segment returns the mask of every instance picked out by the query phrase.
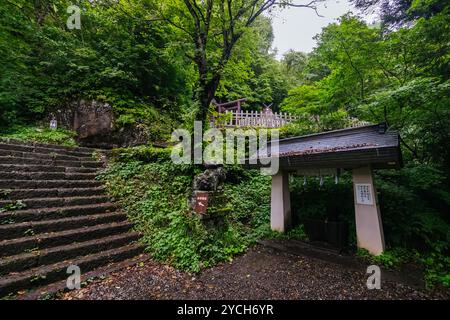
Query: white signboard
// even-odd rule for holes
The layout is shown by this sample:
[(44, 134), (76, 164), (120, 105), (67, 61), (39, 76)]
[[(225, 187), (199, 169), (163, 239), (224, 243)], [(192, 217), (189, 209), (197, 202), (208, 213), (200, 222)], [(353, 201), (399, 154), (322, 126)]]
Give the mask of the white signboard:
[(356, 194), (356, 203), (358, 204), (369, 205), (373, 205), (374, 203), (372, 191), (371, 184), (355, 184)]
[(55, 130), (57, 129), (57, 121), (56, 119), (52, 119), (50, 122), (50, 129)]

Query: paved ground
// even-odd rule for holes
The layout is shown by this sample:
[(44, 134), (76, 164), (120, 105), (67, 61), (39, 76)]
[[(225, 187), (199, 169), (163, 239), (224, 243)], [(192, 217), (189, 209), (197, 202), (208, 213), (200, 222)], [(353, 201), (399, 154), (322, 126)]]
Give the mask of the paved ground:
[(247, 253), (238, 257), (232, 262), (219, 265), (194, 276), (178, 271), (173, 268), (150, 260), (143, 265), (131, 267), (112, 274), (105, 279), (95, 281), (80, 290), (63, 294), (60, 299), (443, 299), (450, 300), (450, 290), (428, 292), (423, 289), (416, 289), (400, 282), (388, 280), (382, 281), (381, 290), (368, 290), (366, 286), (367, 275), (364, 270), (349, 268), (330, 262), (321, 261), (311, 257), (292, 254), (269, 248), (265, 246), (258, 245), (249, 249)]

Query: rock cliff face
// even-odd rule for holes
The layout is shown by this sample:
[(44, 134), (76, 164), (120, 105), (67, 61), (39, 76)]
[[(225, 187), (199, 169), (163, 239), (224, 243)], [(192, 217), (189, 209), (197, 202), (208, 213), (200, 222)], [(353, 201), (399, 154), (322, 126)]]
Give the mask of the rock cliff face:
[(221, 167), (214, 169), (208, 169), (203, 172), (195, 177), (193, 183), (193, 190), (210, 191), (220, 191), (222, 185), (226, 178), (226, 174), (223, 168)]
[(109, 104), (93, 100), (91, 101), (80, 100), (75, 110), (73, 123), (74, 129), (78, 134), (79, 139), (85, 139), (96, 135), (107, 134), (113, 130), (113, 113), (112, 108)]
[(222, 167), (210, 168), (199, 174), (194, 177), (192, 189), (194, 189), (189, 199), (189, 205), (195, 213), (197, 194), (208, 194), (207, 209), (202, 215), (203, 217), (214, 218), (212, 217), (219, 218), (224, 214), (228, 214), (230, 210), (227, 206), (227, 200), (223, 192), (223, 185), (227, 177), (225, 169)]
[(132, 146), (142, 144), (147, 142), (149, 136), (145, 127), (137, 125), (124, 128), (116, 128), (114, 125), (114, 114), (112, 106), (107, 103), (101, 101), (80, 99), (69, 103), (52, 114), (49, 118), (55, 117), (58, 122), (58, 126), (72, 130), (77, 132), (77, 138), (80, 145), (87, 147), (112, 148)]

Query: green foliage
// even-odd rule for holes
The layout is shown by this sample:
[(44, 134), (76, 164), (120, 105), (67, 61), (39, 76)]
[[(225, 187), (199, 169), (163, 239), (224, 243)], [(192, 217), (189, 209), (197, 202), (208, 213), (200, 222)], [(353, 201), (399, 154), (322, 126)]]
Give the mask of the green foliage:
[(408, 158), (412, 158), (425, 163), (431, 161), (450, 168), (449, 160), (450, 156), (446, 143), (450, 134), (450, 108), (448, 108), (450, 101), (450, 81), (443, 82), (434, 78), (419, 78), (408, 82), (392, 90), (387, 89), (373, 94), (368, 104), (362, 105), (359, 110), (365, 117), (375, 122), (387, 120), (391, 127), (399, 131), (405, 143), (404, 151)]
[(444, 251), (450, 249), (450, 227), (443, 212), (448, 212), (449, 205), (445, 201), (440, 190), (444, 188), (442, 172), (433, 167), (422, 165), (417, 166), (409, 166), (397, 172), (380, 171), (376, 180), (383, 219), (388, 243), (392, 246), (399, 246), (413, 248), (425, 248)]
[[(436, 283), (446, 284), (450, 270), (448, 259), (450, 248), (450, 225), (446, 219), (446, 214), (450, 208), (448, 193), (442, 190), (445, 186), (443, 173), (432, 165), (410, 165), (399, 171), (381, 170), (375, 176), (386, 244), (389, 249), (382, 255), (378, 257), (366, 256), (369, 260), (391, 268), (397, 268), (403, 264), (411, 262), (424, 266), (427, 284), (431, 286)], [(343, 174), (338, 185), (334, 183), (334, 179), (326, 178), (322, 187), (317, 178), (308, 178), (305, 186), (303, 178), (295, 178), (291, 184), (292, 202), (295, 223), (308, 218), (346, 221), (350, 228), (349, 239), (352, 246), (356, 245), (353, 201), (352, 183), (350, 174)], [(359, 250), (358, 255), (365, 256), (363, 251)]]
[[(236, 45), (229, 63), (225, 67), (218, 89), (216, 92), (216, 97), (222, 100), (227, 101), (243, 98), (247, 99), (246, 103), (243, 107), (255, 110), (261, 110), (264, 104), (273, 103), (276, 110), (287, 94), (287, 92), (291, 85), (289, 81), (291, 78), (285, 72), (283, 64), (277, 61), (274, 54), (269, 52), (273, 39), (273, 32), (269, 17), (261, 17), (256, 20), (254, 25), (243, 36)], [(291, 61), (291, 67), (295, 68), (297, 62)]]
[(8, 138), (27, 141), (33, 141), (45, 143), (56, 144), (67, 146), (76, 146), (76, 143), (74, 139), (75, 133), (71, 131), (62, 129), (58, 129), (54, 130), (49, 128), (45, 128), (22, 126), (13, 126), (7, 130), (0, 132), (0, 137), (4, 138)]
[(416, 260), (418, 256), (418, 253), (402, 248), (396, 248), (391, 249), (387, 250), (380, 255), (376, 256), (372, 255), (365, 249), (359, 248), (357, 252), (357, 256), (373, 264), (381, 265), (387, 268), (393, 269), (401, 267), (404, 264)]
[[(379, 258), (381, 263), (392, 266), (401, 260), (399, 250), (417, 251), (421, 258), (417, 261), (425, 267), (428, 283), (435, 282), (448, 283), (448, 266), (446, 257), (450, 256), (450, 157), (448, 143), (450, 136), (449, 79), (450, 21), (447, 4), (437, 1), (402, 2), (398, 12), (406, 15), (396, 22), (415, 21), (410, 27), (393, 30), (383, 29), (383, 25), (368, 25), (360, 19), (350, 14), (344, 15), (337, 23), (329, 24), (316, 38), (319, 44), (308, 57), (301, 72), (302, 80), (299, 86), (289, 91), (289, 96), (282, 102), (282, 110), (301, 115), (301, 120), (282, 129), (281, 136), (300, 135), (346, 127), (355, 122), (363, 121), (371, 123), (386, 122), (390, 128), (400, 133), (400, 140), (405, 168), (399, 171), (378, 171), (376, 178), (385, 236), (388, 247), (397, 249), (393, 252), (389, 250)], [(323, 218), (336, 213), (353, 227), (353, 207), (333, 208), (334, 203), (352, 203), (351, 180), (343, 178), (341, 187), (334, 186), (329, 180), (321, 188), (316, 181), (303, 186), (300, 181), (293, 181), (293, 208), (305, 217), (311, 216)], [(358, 6), (370, 5), (369, 1), (357, 0)], [(384, 17), (386, 26), (396, 17)], [(383, 1), (383, 9), (389, 10), (390, 6)]]
[(219, 113), (219, 112), (212, 109), (210, 113), (213, 118), (214, 116), (215, 122), (215, 126), (218, 127), (222, 127), (226, 124), (231, 120), (232, 120), (232, 113)]
[(437, 283), (441, 284), (447, 287), (450, 287), (450, 257), (446, 254), (441, 253), (436, 251), (428, 254), (421, 258), (421, 262), (425, 265), (425, 281), (429, 287), (433, 287)]
[(135, 161), (141, 161), (145, 163), (156, 162), (160, 162), (169, 161), (171, 156), (172, 148), (159, 148), (151, 146), (144, 145), (132, 148), (120, 148), (112, 150), (111, 156), (117, 160), (122, 162)]
[(436, 283), (448, 285), (450, 269), (449, 257), (450, 247), (450, 226), (443, 212), (448, 212), (449, 204), (445, 197), (449, 194), (443, 190), (443, 177), (441, 172), (435, 168), (422, 165), (418, 166), (407, 167), (399, 172), (380, 172), (380, 176), (377, 180), (382, 215), (387, 244), (393, 247), (405, 248), (417, 252), (418, 257), (416, 261), (424, 266), (427, 285), (432, 286)]
[(419, 264), (424, 267), (424, 277), (425, 283), (428, 288), (432, 288), (437, 284), (447, 287), (450, 286), (450, 257), (442, 252), (436, 251), (427, 252), (422, 254), (413, 249), (408, 249), (401, 247), (396, 247), (387, 250), (378, 256), (371, 255), (366, 249), (358, 249), (357, 256), (369, 263), (383, 266), (389, 269), (401, 269), (403, 265), (410, 263)]
[(3, 212), (7, 211), (11, 211), (20, 210), (26, 208), (26, 204), (21, 200), (18, 200), (14, 202), (3, 206), (0, 209), (0, 213)]
[[(187, 165), (175, 165), (166, 160), (170, 150), (164, 151), (147, 147), (140, 147), (127, 150), (115, 150), (117, 160), (102, 176), (111, 195), (118, 199), (130, 217), (136, 224), (136, 228), (144, 234), (143, 240), (153, 257), (170, 263), (178, 268), (192, 272), (197, 272), (202, 268), (209, 267), (220, 261), (230, 261), (235, 255), (244, 251), (250, 245), (269, 231), (270, 191), (270, 183), (267, 177), (260, 176), (258, 171), (240, 177), (238, 173), (239, 168), (233, 167), (227, 168), (229, 180), (225, 185), (224, 196), (225, 202), (219, 206), (232, 212), (218, 215), (208, 220), (203, 220), (198, 216), (191, 213), (187, 200), (191, 193), (192, 178), (198, 171), (195, 167)], [(139, 162), (134, 159), (140, 159), (150, 163)]]
[(289, 238), (303, 240), (308, 240), (308, 237), (306, 233), (305, 228), (303, 224), (299, 224), (295, 226), (295, 227), (288, 231), (287, 236)]
[(307, 76), (306, 73), (306, 67), (308, 63), (309, 56), (302, 52), (298, 52), (291, 49), (283, 55), (282, 64), (283, 68), (287, 74), (289, 78), (289, 82), (293, 84), (300, 85), (305, 81)]
[[(346, 127), (359, 121), (384, 122), (399, 131), (405, 168), (397, 172), (379, 171), (376, 177), (387, 245), (392, 249), (376, 259), (383, 265), (394, 266), (407, 260), (405, 250), (419, 254), (417, 261), (425, 266), (427, 282), (449, 283), (450, 148), (450, 99), (450, 18), (448, 2), (435, 0), (376, 2), (382, 6), (383, 25), (368, 25), (360, 18), (347, 14), (325, 28), (317, 37), (317, 47), (309, 55), (290, 51), (278, 62), (270, 48), (274, 37), (269, 17), (258, 17), (249, 27), (245, 22), (252, 12), (243, 0), (233, 1), (232, 13), (240, 12), (240, 19), (233, 21), (234, 30), (223, 33), (223, 26), (230, 22), (225, 1), (214, 2), (207, 40), (199, 48), (185, 33), (198, 31), (185, 2), (178, 0), (162, 1), (146, 0), (124, 1), (76, 1), (82, 10), (82, 30), (67, 30), (66, 25), (68, 0), (37, 1), (16, 0), (3, 2), (0, 8), (0, 125), (3, 137), (75, 146), (73, 132), (25, 126), (77, 98), (94, 99), (110, 103), (114, 109), (116, 126), (124, 131), (135, 125), (150, 135), (151, 140), (166, 140), (175, 127), (184, 126), (192, 130), (192, 121), (202, 106), (203, 101), (191, 102), (204, 89), (220, 100), (248, 97), (248, 108), (259, 109), (263, 103), (274, 102), (274, 107), (298, 115), (300, 120), (281, 129), (281, 136), (303, 135)], [(169, 162), (171, 150), (143, 146), (112, 151), (116, 161), (103, 176), (111, 193), (119, 199), (144, 235), (149, 251), (157, 258), (192, 272), (230, 258), (260, 237), (271, 234), (269, 227), (270, 184), (268, 178), (233, 166), (227, 167), (224, 203), (216, 204), (223, 214), (207, 223), (189, 214), (187, 203), (193, 176), (201, 170), (193, 166), (174, 166)], [(346, 220), (354, 229), (354, 221), (350, 175), (344, 175), (338, 186), (329, 178), (322, 187), (317, 180), (310, 178), (304, 187), (302, 179), (294, 179), (292, 187), (295, 217), (336, 218)], [(304, 230), (300, 224), (288, 236), (304, 238)], [(405, 22), (413, 22), (405, 28), (383, 29), (385, 25), (403, 26)], [(237, 41), (230, 52), (225, 44), (227, 40)], [(355, 0), (360, 8), (374, 1)], [(172, 22), (161, 21), (161, 11)], [(207, 6), (200, 6), (194, 10), (204, 13)], [(398, 16), (386, 15), (394, 7)], [(230, 40), (232, 31), (239, 37)]]
[[(50, 0), (34, 2), (20, 0), (3, 4), (0, 8), (0, 52), (5, 62), (0, 67), (1, 78), (0, 83), (0, 126), (8, 126), (15, 121), (22, 120), (31, 122), (56, 109), (63, 107), (67, 101), (80, 98), (94, 99), (108, 102), (113, 106), (117, 119), (116, 125), (120, 127), (132, 124), (146, 125), (150, 130), (159, 125), (159, 130), (165, 129), (170, 130), (170, 119), (177, 119), (180, 110), (188, 104), (192, 69), (184, 67), (186, 56), (176, 51), (176, 41), (170, 27), (157, 23), (149, 23), (148, 1), (141, 1), (109, 3), (84, 0), (76, 1), (82, 12), (82, 30), (69, 30), (65, 27), (68, 16), (66, 11), (71, 2), (64, 0)], [(154, 135), (161, 136), (157, 129)]]

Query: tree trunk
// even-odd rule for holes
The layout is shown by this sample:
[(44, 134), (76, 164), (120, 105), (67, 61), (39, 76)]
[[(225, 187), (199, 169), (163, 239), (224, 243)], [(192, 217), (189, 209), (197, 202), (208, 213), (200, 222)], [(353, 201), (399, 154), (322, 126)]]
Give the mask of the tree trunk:
[(216, 91), (220, 82), (221, 76), (219, 75), (214, 75), (212, 79), (206, 80), (207, 74), (200, 74), (200, 78), (198, 91), (197, 98), (200, 105), (200, 109), (196, 117), (198, 121), (202, 121), (205, 128), (209, 121), (209, 117), (208, 113), (209, 109), (211, 103), (214, 98)]

